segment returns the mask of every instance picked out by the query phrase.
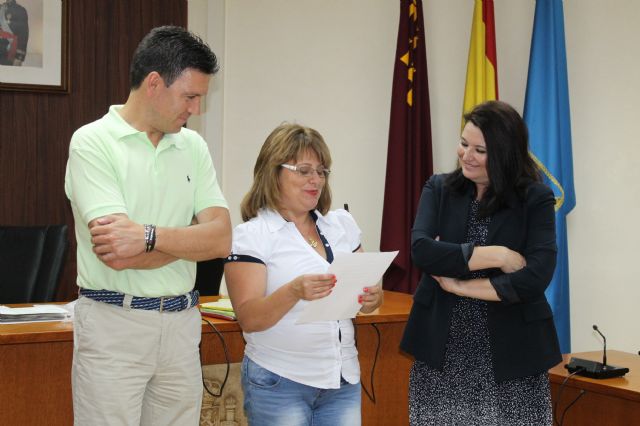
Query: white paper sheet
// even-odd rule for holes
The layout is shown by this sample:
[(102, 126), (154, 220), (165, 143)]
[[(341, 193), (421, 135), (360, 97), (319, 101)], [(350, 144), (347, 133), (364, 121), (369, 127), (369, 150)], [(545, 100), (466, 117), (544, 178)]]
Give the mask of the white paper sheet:
[(6, 324), (30, 322), (55, 321), (62, 321), (67, 320), (73, 315), (66, 309), (67, 305), (36, 305), (29, 307), (13, 308), (0, 305), (0, 324)]
[(374, 285), (380, 281), (384, 273), (399, 251), (378, 253), (370, 252), (337, 254), (334, 260), (326, 272), (336, 275), (337, 283), (330, 295), (324, 298), (309, 302), (296, 322), (298, 324), (320, 321), (336, 320), (354, 318), (361, 307), (358, 301), (358, 295), (363, 293), (363, 288)]

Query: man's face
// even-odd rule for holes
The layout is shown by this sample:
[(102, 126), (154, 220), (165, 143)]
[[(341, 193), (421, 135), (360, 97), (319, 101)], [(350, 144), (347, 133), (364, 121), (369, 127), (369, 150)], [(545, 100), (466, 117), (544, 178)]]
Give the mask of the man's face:
[(192, 114), (200, 115), (200, 108), (201, 98), (206, 95), (211, 76), (194, 69), (186, 69), (168, 88), (164, 83), (164, 81), (160, 81), (153, 94), (152, 101), (151, 125), (157, 130), (163, 133), (177, 133)]

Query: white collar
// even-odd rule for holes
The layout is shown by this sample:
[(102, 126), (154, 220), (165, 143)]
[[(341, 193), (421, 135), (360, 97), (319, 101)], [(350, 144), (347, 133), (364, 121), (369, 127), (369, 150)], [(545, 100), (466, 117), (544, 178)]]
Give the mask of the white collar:
[[(282, 217), (280, 213), (274, 210), (270, 209), (263, 209), (265, 208), (259, 210), (258, 215), (262, 217), (266, 224), (270, 232), (276, 232), (283, 228), (288, 223), (292, 223), (287, 221)], [(316, 225), (320, 224), (327, 225), (328, 223), (326, 219), (318, 210), (314, 210), (313, 213), (317, 217), (316, 221)]]

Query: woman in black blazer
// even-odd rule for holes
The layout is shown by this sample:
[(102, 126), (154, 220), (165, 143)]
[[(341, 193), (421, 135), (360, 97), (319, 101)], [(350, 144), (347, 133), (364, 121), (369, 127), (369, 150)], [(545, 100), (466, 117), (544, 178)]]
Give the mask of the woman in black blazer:
[(562, 360), (552, 314), (544, 293), (553, 275), (556, 259), (554, 196), (551, 190), (540, 182), (539, 172), (528, 153), (528, 131), (520, 115), (505, 102), (491, 101), (477, 106), (465, 116), (465, 124), (458, 149), (459, 167), (453, 173), (432, 176), (424, 187), (412, 233), (412, 260), (423, 272), (400, 348), (416, 357), (411, 371), (409, 397), (410, 421), (412, 425), (445, 424), (483, 425), (553, 424), (547, 370)]

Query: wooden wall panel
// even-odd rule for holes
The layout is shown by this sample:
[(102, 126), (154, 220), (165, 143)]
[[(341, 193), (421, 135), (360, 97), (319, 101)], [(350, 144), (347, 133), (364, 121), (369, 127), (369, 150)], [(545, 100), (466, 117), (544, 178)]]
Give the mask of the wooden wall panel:
[(187, 26), (187, 0), (69, 0), (70, 12), (70, 94), (47, 94), (0, 91), (0, 225), (31, 225), (65, 223), (69, 224), (71, 245), (63, 273), (61, 287), (57, 294), (57, 300), (70, 300), (75, 298), (76, 256), (71, 209), (64, 193), (64, 176), (70, 138), (75, 129), (104, 115), (111, 104), (124, 103), (128, 94), (128, 72), (131, 56), (141, 38), (153, 27), (168, 24)]

